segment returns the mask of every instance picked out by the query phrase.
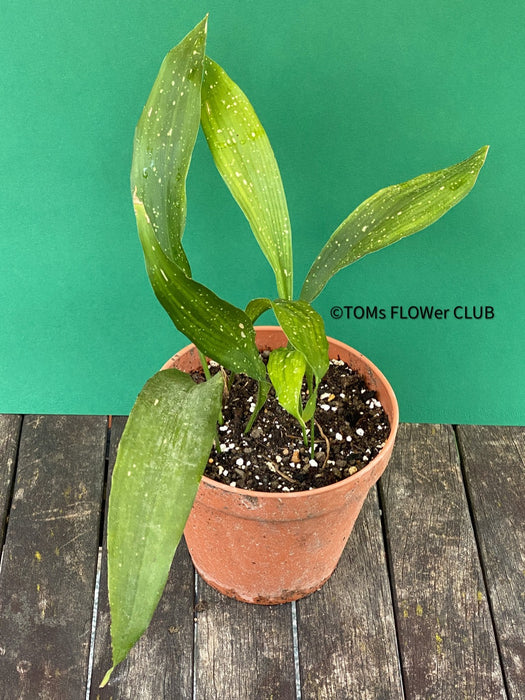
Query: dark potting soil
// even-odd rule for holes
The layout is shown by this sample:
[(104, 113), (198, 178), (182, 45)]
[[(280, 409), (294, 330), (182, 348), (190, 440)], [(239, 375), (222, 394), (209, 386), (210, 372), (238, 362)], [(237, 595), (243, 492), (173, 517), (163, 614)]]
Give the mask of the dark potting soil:
[[(276, 492), (303, 491), (335, 483), (365, 467), (381, 450), (390, 432), (389, 420), (374, 391), (370, 390), (361, 376), (341, 360), (332, 360), (328, 371), (319, 386), (317, 408), (315, 414), (315, 445), (313, 458), (308, 447), (304, 445), (301, 428), (297, 421), (280, 406), (272, 389), (249, 434), (243, 434), (255, 406), (257, 391), (256, 382), (243, 375), (237, 375), (224, 401), (223, 410), (224, 423), (218, 427), (220, 453), (213, 447), (205, 473), (207, 477), (231, 486), (257, 491)], [(303, 406), (307, 399), (306, 392), (303, 396)]]

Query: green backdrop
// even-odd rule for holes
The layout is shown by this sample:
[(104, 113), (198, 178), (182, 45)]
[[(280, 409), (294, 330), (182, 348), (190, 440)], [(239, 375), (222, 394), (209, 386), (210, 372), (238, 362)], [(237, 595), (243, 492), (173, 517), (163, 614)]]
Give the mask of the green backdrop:
[[(525, 5), (521, 0), (458, 2), (351, 0), (250, 3), (234, 0), (92, 2), (5, 0), (0, 35), (1, 174), (0, 295), (0, 412), (127, 413), (144, 381), (185, 343), (153, 296), (146, 277), (129, 194), (128, 176), (134, 127), (164, 54), (210, 11), (208, 51), (247, 92), (269, 135), (281, 168), (292, 218), (297, 293), (313, 258), (340, 221), (365, 198), (382, 187), (457, 162), (487, 142), (491, 147), (487, 162), (471, 195), (430, 229), (364, 259), (337, 275), (314, 304), (326, 319), (327, 332), (362, 350), (383, 370), (396, 390), (404, 421), (506, 424), (523, 424), (525, 315), (523, 208)], [(243, 305), (254, 296), (274, 296), (273, 277), (243, 218), (216, 173), (203, 138), (199, 137), (190, 172), (185, 243), (195, 277), (235, 304)], [(445, 320), (391, 318), (392, 308), (427, 306), (452, 309)], [(494, 318), (456, 319), (451, 313), (456, 306), (479, 313), (480, 307), (493, 307)], [(384, 309), (386, 318), (366, 318), (366, 307)], [(347, 308), (363, 307), (365, 318)]]

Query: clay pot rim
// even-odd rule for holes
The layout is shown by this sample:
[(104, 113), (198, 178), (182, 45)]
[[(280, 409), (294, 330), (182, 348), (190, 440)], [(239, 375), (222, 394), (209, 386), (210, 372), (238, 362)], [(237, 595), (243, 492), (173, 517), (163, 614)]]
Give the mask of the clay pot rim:
[[(210, 488), (222, 490), (232, 494), (256, 498), (282, 501), (303, 498), (307, 495), (329, 493), (349, 484), (352, 480), (357, 481), (373, 471), (383, 453), (392, 451), (399, 424), (399, 409), (397, 399), (391, 386), (385, 376), (375, 365), (371, 360), (357, 350), (340, 340), (327, 336), (328, 342), (343, 345), (362, 358), (372, 371), (378, 381), (382, 383), (389, 394), (392, 402), (392, 417), (389, 416), (391, 427), (389, 436), (380, 451), (369, 464), (350, 476), (333, 484), (305, 491), (289, 492), (282, 493), (250, 490), (230, 486), (214, 480), (203, 475), (200, 482)], [(175, 360), (195, 347), (192, 342), (181, 349), (166, 362), (161, 369), (172, 367)], [(277, 331), (284, 332), (280, 326), (268, 325), (255, 326), (256, 332)]]

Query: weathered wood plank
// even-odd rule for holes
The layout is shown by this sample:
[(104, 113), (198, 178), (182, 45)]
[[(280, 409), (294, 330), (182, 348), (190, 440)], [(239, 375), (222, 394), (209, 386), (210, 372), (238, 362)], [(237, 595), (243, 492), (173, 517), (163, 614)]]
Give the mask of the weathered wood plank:
[(0, 550), (4, 541), (7, 520), (7, 513), (14, 475), (20, 429), (21, 429), (22, 417), (18, 415), (0, 414)]
[(457, 430), (459, 445), (489, 594), (510, 698), (517, 700), (525, 696), (525, 427), (459, 426)]
[[(102, 569), (91, 690), (91, 698), (118, 700), (190, 700), (192, 696), (193, 672), (194, 570), (184, 542), (178, 547), (164, 593), (147, 631), (131, 651), (129, 657), (116, 668), (107, 686), (100, 690), (98, 686), (111, 664), (110, 619), (107, 591), (105, 544), (106, 537), (104, 535), (104, 552)], [(115, 460), (117, 447), (126, 421), (124, 417), (116, 417), (112, 422), (109, 459), (111, 475)]]
[(484, 584), (459, 466), (459, 460), (454, 433), (450, 426), (404, 424), (401, 428), (391, 464), (384, 474), (380, 487), (385, 517), (394, 588), (397, 621), (405, 690), (407, 700), (434, 698), (498, 699), (506, 696)]
[(2, 699), (32, 699), (82, 698), (86, 689), (94, 585), (97, 559), (101, 500), (105, 463), (106, 417), (54, 416), (31, 416), (24, 419), (21, 435), (15, 486), (0, 574), (0, 671)]
[(394, 618), (376, 487), (370, 492), (346, 546), (336, 571), (319, 592), (297, 602), (299, 651), (302, 700), (331, 700), (335, 698), (358, 698), (362, 700), (371, 700), (404, 698), (399, 665)]
[(196, 697), (200, 700), (295, 700), (296, 696), (291, 615), (291, 605), (264, 606), (242, 603), (224, 596), (210, 587), (199, 576), (197, 589), (196, 662)]

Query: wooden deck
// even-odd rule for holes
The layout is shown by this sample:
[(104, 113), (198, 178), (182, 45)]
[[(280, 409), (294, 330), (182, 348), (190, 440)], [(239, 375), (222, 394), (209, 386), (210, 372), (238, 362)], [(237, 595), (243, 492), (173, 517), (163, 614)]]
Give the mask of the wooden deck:
[(335, 574), (320, 592), (294, 604), (264, 608), (242, 604), (221, 596), (197, 578), (184, 546), (179, 547), (167, 587), (149, 631), (102, 691), (97, 687), (110, 663), (108, 629), (109, 620), (102, 549), (106, 484), (125, 419), (115, 418), (109, 431), (107, 417), (0, 415), (0, 422), (0, 699), (80, 700), (84, 697), (122, 699), (312, 700), (525, 699), (525, 428), (403, 424), (392, 461), (380, 483), (370, 494)]

